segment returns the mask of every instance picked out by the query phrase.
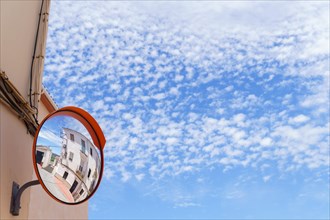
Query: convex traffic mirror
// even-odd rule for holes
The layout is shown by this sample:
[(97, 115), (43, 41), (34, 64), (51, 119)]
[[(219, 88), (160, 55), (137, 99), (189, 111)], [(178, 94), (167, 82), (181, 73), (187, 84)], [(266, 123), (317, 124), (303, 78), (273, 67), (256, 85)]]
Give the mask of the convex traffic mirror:
[(101, 180), (104, 162), (103, 153), (105, 142), (104, 134), (94, 118), (85, 111), (76, 107), (65, 107), (47, 116), (41, 123), (38, 128), (34, 139), (33, 152), (33, 158), (35, 171), (40, 183), (45, 190), (51, 197), (60, 202), (67, 204), (79, 204), (89, 199), (96, 190)]

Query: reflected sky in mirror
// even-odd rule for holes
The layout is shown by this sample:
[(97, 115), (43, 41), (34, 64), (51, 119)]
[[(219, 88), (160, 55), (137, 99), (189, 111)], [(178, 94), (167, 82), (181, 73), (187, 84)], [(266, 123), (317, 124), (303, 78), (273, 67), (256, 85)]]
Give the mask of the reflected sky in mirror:
[(41, 128), (37, 139), (35, 156), (39, 174), (44, 184), (50, 193), (60, 200), (69, 203), (76, 203), (85, 199), (94, 191), (99, 179), (101, 164), (100, 151), (95, 147), (89, 134), (85, 127), (81, 123), (75, 119), (67, 116), (56, 116), (46, 121)]

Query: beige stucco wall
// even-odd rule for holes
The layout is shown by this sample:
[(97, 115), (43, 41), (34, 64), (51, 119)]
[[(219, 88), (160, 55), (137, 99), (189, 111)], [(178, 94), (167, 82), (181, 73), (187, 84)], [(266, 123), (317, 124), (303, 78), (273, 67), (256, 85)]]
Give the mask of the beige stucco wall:
[[(21, 185), (31, 180), (32, 170), (33, 170), (32, 161), (32, 154), (31, 149), (33, 138), (27, 134), (25, 125), (10, 111), (0, 103), (0, 145), (1, 149), (0, 154), (1, 159), (0, 166), (1, 171), (0, 190), (1, 203), (0, 218), (3, 219), (11, 219), (12, 217), (10, 213), (9, 213), (12, 183), (14, 181)], [(20, 217), (26, 219), (28, 215), (30, 194), (28, 189), (22, 197), (21, 204)]]
[[(23, 122), (4, 105), (0, 101), (0, 219), (86, 219), (88, 216), (88, 206), (87, 202), (76, 206), (70, 206), (59, 203), (54, 200), (44, 191), (40, 185), (31, 187), (22, 194), (20, 215), (15, 217), (10, 214), (9, 209), (11, 195), (12, 183), (14, 181), (21, 185), (36, 178), (33, 168), (32, 159), (32, 149), (33, 137), (27, 133), (27, 130)], [(27, 99), (29, 84), (29, 75), (40, 6), (42, 1), (10, 0), (0, 0), (0, 67), (2, 71), (5, 71), (10, 80), (22, 95)], [(49, 113), (41, 102), (39, 106), (39, 121)]]

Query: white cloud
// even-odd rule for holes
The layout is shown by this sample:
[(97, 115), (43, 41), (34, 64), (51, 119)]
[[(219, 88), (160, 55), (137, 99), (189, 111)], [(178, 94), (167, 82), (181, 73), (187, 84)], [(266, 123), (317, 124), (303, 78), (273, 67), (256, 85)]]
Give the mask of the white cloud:
[(260, 142), (260, 145), (263, 146), (270, 146), (272, 143), (272, 139), (268, 137), (265, 137), (267, 138), (263, 138)]
[(302, 123), (308, 121), (310, 118), (302, 114), (301, 114), (297, 116), (289, 119), (289, 123), (293, 124), (298, 123)]
[(190, 207), (198, 207), (202, 205), (200, 203), (190, 202), (180, 202), (182, 203), (177, 203), (176, 202), (175, 207), (181, 207), (185, 208)]
[(235, 191), (228, 192), (225, 197), (228, 199), (240, 199), (244, 197), (245, 195), (245, 193), (239, 190), (235, 190)]
[(142, 173), (140, 174), (135, 175), (135, 178), (139, 181), (143, 180), (143, 179), (145, 175), (145, 174)]
[(59, 135), (54, 134), (54, 132), (50, 130), (47, 130), (46, 128), (42, 128), (44, 129), (41, 129), (38, 135), (39, 137), (43, 138), (52, 143), (53, 143), (54, 146), (59, 146), (61, 145), (63, 140), (62, 139)]
[(124, 182), (127, 182), (130, 178), (131, 180), (131, 176), (133, 176), (128, 172), (124, 171), (126, 172), (122, 172), (122, 176), (121, 180)]
[(303, 165), (312, 169), (325, 166), (328, 159), (328, 151), (325, 146), (329, 138), (325, 121), (328, 121), (329, 86), (328, 41), (329, 13), (324, 3), (302, 2), (207, 2), (192, 2), (188, 4), (181, 2), (100, 2), (96, 5), (92, 2), (74, 3), (58, 1), (53, 4), (51, 12), (44, 81), (60, 106), (69, 105), (80, 106), (91, 112), (102, 125), (108, 139), (104, 154), (114, 162), (106, 163), (105, 174), (108, 178), (118, 178), (125, 182), (135, 178), (141, 182), (149, 176), (156, 178), (215, 167), (225, 170), (239, 166), (264, 169), (264, 161), (271, 160), (283, 171), (288, 164), (297, 167)]
[(163, 99), (167, 96), (163, 93), (160, 93), (155, 95), (154, 94), (153, 98), (159, 100)]
[(270, 175), (266, 175), (268, 176), (264, 176), (263, 179), (264, 182), (268, 182), (271, 178), (273, 176)]

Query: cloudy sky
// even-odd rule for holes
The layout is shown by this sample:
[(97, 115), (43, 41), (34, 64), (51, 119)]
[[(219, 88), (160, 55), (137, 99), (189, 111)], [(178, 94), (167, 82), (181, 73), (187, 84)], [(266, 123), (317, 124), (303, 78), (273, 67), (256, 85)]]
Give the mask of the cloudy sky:
[(59, 106), (75, 105), (89, 111), (101, 125), (107, 140), (105, 151), (105, 172), (100, 188), (89, 202), (89, 218), (135, 218), (197, 218), (256, 219), (329, 218), (329, 1), (255, 1), (169, 2), (53, 1), (51, 7), (43, 83)]

